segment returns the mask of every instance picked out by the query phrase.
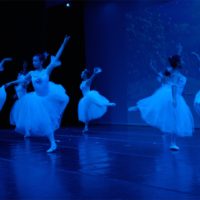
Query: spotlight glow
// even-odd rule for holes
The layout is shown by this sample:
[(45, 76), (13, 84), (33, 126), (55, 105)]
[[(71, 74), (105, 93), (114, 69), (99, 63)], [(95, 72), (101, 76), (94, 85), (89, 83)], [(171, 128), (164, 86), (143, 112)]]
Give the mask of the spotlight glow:
[(70, 7), (70, 3), (66, 3), (66, 7)]

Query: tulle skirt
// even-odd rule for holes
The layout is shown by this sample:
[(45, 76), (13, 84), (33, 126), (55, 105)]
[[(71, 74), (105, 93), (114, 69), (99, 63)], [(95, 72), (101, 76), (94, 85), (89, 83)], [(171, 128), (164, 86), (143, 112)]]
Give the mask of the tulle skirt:
[(170, 86), (165, 85), (160, 88), (151, 96), (143, 99), (138, 102), (137, 105), (141, 113), (142, 118), (150, 125), (158, 128), (162, 131), (168, 133), (174, 133), (180, 136), (191, 136), (193, 131), (194, 126), (193, 117), (191, 112), (183, 97), (181, 95), (177, 95), (177, 105), (175, 108), (173, 105), (172, 91)]
[(15, 87), (16, 94), (18, 98), (20, 98), (27, 93), (27, 91), (26, 87), (25, 87), (21, 84), (17, 85)]
[(200, 115), (200, 91), (198, 91), (195, 97), (194, 102), (194, 107), (196, 112)]
[(42, 136), (46, 136), (54, 131), (59, 128), (63, 112), (67, 105), (69, 101), (69, 96), (65, 93), (65, 89), (60, 85), (56, 84), (52, 82), (49, 82), (49, 90), (47, 95), (43, 96), (38, 95), (36, 92), (31, 92), (26, 94), (16, 101), (11, 111), (10, 116), (10, 123), (16, 126), (16, 131), (20, 133), (25, 134), (29, 131), (31, 135)]
[(0, 111), (1, 111), (5, 103), (7, 96), (7, 92), (6, 94), (5, 88), (6, 87), (2, 86), (0, 88)]
[(96, 119), (100, 118), (101, 117), (105, 114), (107, 110), (107, 106), (109, 102), (110, 101), (96, 91), (94, 90), (92, 90), (90, 91), (80, 99), (78, 106), (78, 117), (79, 121), (86, 122)]

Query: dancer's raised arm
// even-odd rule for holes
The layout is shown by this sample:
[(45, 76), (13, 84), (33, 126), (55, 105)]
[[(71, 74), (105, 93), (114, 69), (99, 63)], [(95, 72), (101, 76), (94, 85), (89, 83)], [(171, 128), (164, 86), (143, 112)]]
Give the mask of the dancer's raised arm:
[(87, 84), (91, 85), (91, 84), (93, 80), (96, 76), (98, 74), (102, 72), (102, 69), (99, 67), (95, 67), (93, 71), (93, 73), (90, 77), (89, 79), (88, 77)]
[(9, 82), (5, 84), (4, 83), (5, 88), (9, 87), (10, 86), (22, 83), (27, 83), (28, 81), (28, 84), (31, 79), (31, 75), (30, 72), (23, 78), (19, 79)]
[(2, 59), (0, 63), (0, 71), (3, 71), (4, 70), (4, 66), (5, 62), (12, 61), (12, 58), (8, 57), (7, 57), (3, 59)]
[(177, 46), (177, 54), (181, 56), (181, 55), (183, 51), (183, 47), (181, 43), (180, 42)]
[(51, 61), (49, 65), (47, 66), (46, 70), (49, 75), (51, 74), (52, 70), (56, 67), (61, 65), (61, 62), (59, 61), (60, 57), (61, 56), (64, 49), (70, 38), (70, 36), (66, 35), (63, 42), (58, 50), (56, 54), (56, 56), (51, 56)]
[(199, 62), (200, 60), (200, 55), (197, 53), (193, 51), (193, 52), (190, 53), (196, 57)]

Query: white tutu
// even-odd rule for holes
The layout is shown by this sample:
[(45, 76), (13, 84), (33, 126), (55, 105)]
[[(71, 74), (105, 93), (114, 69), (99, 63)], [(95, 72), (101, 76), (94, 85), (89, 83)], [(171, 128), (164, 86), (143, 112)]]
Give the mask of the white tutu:
[(93, 90), (89, 91), (80, 99), (78, 106), (78, 115), (79, 121), (86, 122), (102, 117), (106, 112), (107, 110), (107, 106), (109, 102), (109, 100), (104, 97), (105, 96), (100, 95), (97, 91)]
[[(17, 94), (18, 100), (20, 98), (27, 93), (27, 83), (26, 82), (24, 83), (19, 83), (19, 84), (15, 86), (16, 96)], [(26, 75), (24, 75), (20, 73), (19, 72), (17, 80), (21, 81), (24, 80), (25, 76)]]
[(63, 112), (69, 101), (69, 98), (65, 92), (65, 89), (60, 85), (56, 84), (52, 82), (49, 82), (48, 94), (44, 96), (40, 96), (35, 92), (31, 92), (26, 94), (16, 101), (11, 111), (10, 118), (10, 123), (16, 126), (16, 131), (26, 135), (26, 131), (29, 131), (31, 135), (35, 135), (44, 136), (49, 134), (53, 131), (59, 128), (61, 119)]
[(137, 105), (141, 113), (142, 118), (150, 125), (159, 128), (161, 131), (170, 133), (174, 133), (180, 136), (191, 136), (193, 131), (194, 124), (193, 119), (193, 117), (189, 108), (184, 99), (181, 95), (177, 95), (177, 106), (175, 107), (173, 106), (172, 101), (173, 100), (172, 95), (172, 90), (170, 85), (164, 85), (160, 88), (151, 96), (143, 99), (138, 102)]
[(198, 91), (195, 97), (194, 102), (194, 107), (196, 112), (200, 115), (200, 91)]
[(2, 86), (0, 88), (0, 111), (1, 111), (5, 103), (7, 96), (7, 92), (6, 94), (5, 88), (6, 87)]

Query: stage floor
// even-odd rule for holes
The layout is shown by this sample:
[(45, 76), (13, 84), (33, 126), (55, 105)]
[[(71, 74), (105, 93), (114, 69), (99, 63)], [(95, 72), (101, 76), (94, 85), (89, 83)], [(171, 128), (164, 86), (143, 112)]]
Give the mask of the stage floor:
[(96, 126), (91, 128), (87, 135), (81, 134), (81, 128), (75, 127), (57, 130), (56, 137), (58, 141), (58, 150), (54, 153), (45, 153), (49, 146), (48, 142), (46, 138), (35, 138), (25, 139), (21, 136), (16, 134), (13, 130), (0, 130), (0, 199), (6, 200), (15, 199), (23, 200), (36, 199), (40, 200), (45, 199), (51, 200), (56, 199), (74, 200), (79, 199), (96, 199), (100, 200), (107, 199), (155, 200), (174, 199), (178, 200), (191, 199), (200, 199), (200, 131), (196, 130), (193, 137), (185, 138), (178, 138), (177, 142), (180, 148), (179, 152), (171, 152), (169, 149), (169, 137), (163, 134), (156, 129), (149, 127), (123, 126)]

